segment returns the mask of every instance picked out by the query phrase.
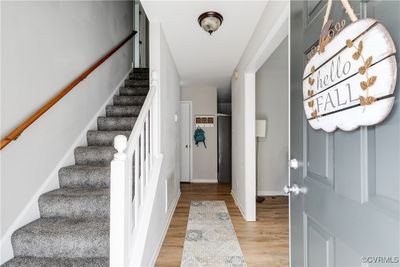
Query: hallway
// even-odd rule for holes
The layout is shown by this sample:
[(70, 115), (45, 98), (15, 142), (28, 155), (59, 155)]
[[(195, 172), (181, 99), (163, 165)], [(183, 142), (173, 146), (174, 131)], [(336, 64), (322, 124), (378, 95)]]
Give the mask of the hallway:
[(228, 209), (243, 253), (248, 266), (288, 266), (289, 253), (288, 248), (288, 201), (287, 197), (267, 197), (263, 203), (257, 203), (257, 222), (246, 222), (241, 215), (239, 209), (235, 206), (234, 201), (230, 193), (230, 186), (221, 184), (195, 184), (181, 183), (181, 195), (165, 239), (155, 266), (180, 266), (190, 204), (190, 200), (224, 200)]

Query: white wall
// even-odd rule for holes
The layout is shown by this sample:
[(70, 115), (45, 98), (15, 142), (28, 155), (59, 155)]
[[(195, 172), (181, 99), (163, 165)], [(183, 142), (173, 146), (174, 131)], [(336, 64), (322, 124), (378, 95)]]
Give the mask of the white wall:
[[(128, 35), (132, 30), (132, 2), (104, 1), (51, 1), (47, 2), (35, 1), (1, 1), (1, 138), (5, 137), (11, 130), (104, 54)], [(30, 213), (32, 218), (38, 216), (37, 199), (37, 192), (46, 181), (50, 181), (47, 189), (58, 187), (57, 171), (56, 167), (71, 146), (130, 69), (132, 60), (132, 41), (130, 41), (42, 117), (27, 129), (16, 141), (11, 143), (1, 151), (1, 240), (11, 227), (19, 227), (15, 223), (16, 219), (28, 203), (35, 203), (35, 210)], [(68, 159), (68, 163), (73, 164), (72, 154)]]
[(232, 194), (245, 219), (250, 221), (255, 220), (256, 216), (255, 201), (256, 173), (255, 156), (256, 152), (255, 131), (255, 73), (272, 53), (281, 42), (288, 35), (288, 27), (289, 1), (269, 1), (266, 6), (254, 32), (236, 68), (239, 76), (237, 80), (232, 79), (232, 188)]
[(288, 167), (287, 163), (288, 155), (288, 82), (289, 78), (288, 67), (288, 39), (286, 38), (273, 53), (256, 73), (256, 119), (267, 120), (268, 124), (266, 138), (258, 138), (258, 182), (257, 195), (277, 195), (282, 194), (282, 188), (288, 181)]
[(149, 227), (145, 251), (143, 257), (142, 266), (151, 266), (154, 264), (163, 240), (169, 225), (170, 220), (180, 193), (179, 186), (180, 175), (179, 154), (179, 122), (175, 122), (174, 117), (176, 113), (179, 118), (180, 106), (180, 77), (173, 59), (162, 29), (160, 23), (152, 21), (150, 23), (150, 68), (160, 73), (160, 90), (161, 108), (160, 112), (161, 118), (161, 151), (163, 158), (156, 197), (152, 212), (151, 223)]
[[(201, 142), (198, 147), (195, 145), (194, 138), (192, 138), (193, 158), (193, 173), (192, 182), (217, 182), (217, 121), (215, 116), (214, 122), (214, 127), (204, 128), (207, 148)], [(192, 101), (193, 131), (195, 131), (195, 115), (210, 115), (214, 116), (217, 114), (217, 89), (214, 87), (190, 87), (188, 88), (182, 88), (181, 93), (181, 101)]]

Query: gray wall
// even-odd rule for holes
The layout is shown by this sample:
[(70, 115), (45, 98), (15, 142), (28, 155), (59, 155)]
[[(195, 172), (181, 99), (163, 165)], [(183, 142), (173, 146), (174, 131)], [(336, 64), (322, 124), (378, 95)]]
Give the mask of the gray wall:
[(287, 183), (288, 179), (287, 159), (288, 155), (288, 40), (286, 38), (256, 73), (256, 119), (267, 120), (267, 131), (266, 138), (258, 138), (258, 193), (262, 195), (271, 195), (280, 194), (284, 185)]
[[(79, 1), (23, 2), (18, 1), (8, 2), (1, 1), (1, 138), (21, 122), (99, 58), (128, 35), (132, 31), (133, 15), (132, 2)], [(53, 178), (52, 183), (57, 187), (57, 164), (65, 158), (68, 151), (100, 108), (114, 91), (131, 67), (133, 47), (130, 41), (56, 105), (22, 134), (17, 141), (10, 144), (1, 151), (1, 235), (3, 240), (4, 234), (12, 225), (28, 203), (36, 203), (35, 194)], [(71, 156), (68, 163), (74, 163)]]
[[(193, 151), (193, 174), (192, 181), (196, 183), (196, 180), (215, 182), (217, 181), (217, 122), (215, 117), (214, 127), (206, 128), (202, 128), (205, 129), (207, 150), (202, 143), (197, 147), (194, 143), (194, 138), (192, 143)], [(183, 88), (181, 91), (181, 100), (188, 101), (192, 101), (193, 123), (193, 133), (195, 128), (195, 115), (216, 115), (217, 111), (217, 89), (213, 87), (194, 87), (192, 88)]]

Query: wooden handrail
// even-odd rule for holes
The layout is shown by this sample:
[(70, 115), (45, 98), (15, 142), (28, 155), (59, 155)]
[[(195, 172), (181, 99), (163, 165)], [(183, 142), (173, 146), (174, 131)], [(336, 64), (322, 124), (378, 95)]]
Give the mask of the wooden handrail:
[(132, 32), (116, 46), (86, 70), (78, 77), (69, 84), (56, 95), (41, 107), (32, 115), (23, 122), (11, 132), (7, 136), (1, 140), (0, 146), (0, 150), (2, 149), (12, 141), (18, 138), (23, 131), (27, 128), (47, 111), (61, 99), (77, 85), (96, 69), (99, 66), (104, 62), (118, 50), (136, 34), (136, 30)]

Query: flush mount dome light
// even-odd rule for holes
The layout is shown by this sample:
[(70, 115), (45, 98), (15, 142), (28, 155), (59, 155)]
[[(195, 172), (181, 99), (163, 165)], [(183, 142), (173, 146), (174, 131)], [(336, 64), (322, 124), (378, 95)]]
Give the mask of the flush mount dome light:
[(203, 30), (207, 32), (211, 35), (213, 32), (217, 31), (220, 26), (221, 26), (223, 19), (222, 15), (216, 12), (212, 11), (208, 11), (201, 14), (198, 18), (199, 25), (201, 26)]

